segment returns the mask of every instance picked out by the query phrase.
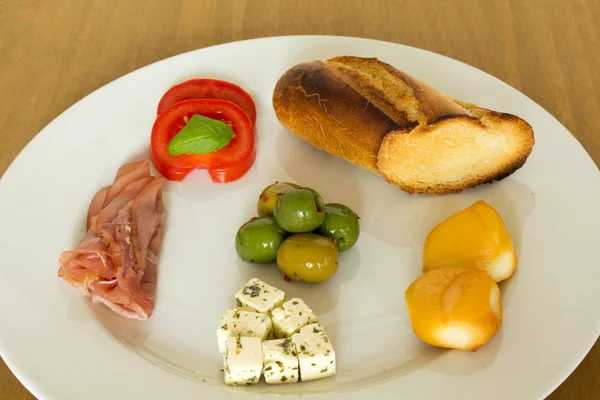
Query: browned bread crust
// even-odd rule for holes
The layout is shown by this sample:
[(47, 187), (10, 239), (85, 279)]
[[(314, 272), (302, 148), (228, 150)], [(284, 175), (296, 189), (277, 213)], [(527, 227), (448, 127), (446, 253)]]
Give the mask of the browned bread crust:
[(526, 161), (534, 145), (533, 131), (528, 123), (513, 115), (489, 110), (445, 96), (419, 80), (375, 59), (343, 56), (323, 62), (317, 61), (296, 65), (285, 73), (277, 83), (273, 95), (273, 105), (279, 121), (293, 133), (319, 148), (363, 168), (381, 175), (387, 181), (410, 193), (437, 194), (456, 192), (506, 177), (521, 167)]
[(398, 126), (371, 103), (328, 70), (321, 60), (294, 66), (280, 78), (276, 86), (273, 96), (273, 104), (278, 118), (284, 126), (304, 140), (325, 151), (375, 173), (379, 173), (377, 165), (377, 156), (383, 137)]
[(465, 111), (460, 106), (425, 83), (394, 68), (390, 65), (373, 58), (364, 58), (344, 56), (331, 59), (326, 62), (326, 66), (340, 78), (374, 104), (399, 125), (423, 124), (432, 123), (441, 118), (457, 115), (466, 115)]

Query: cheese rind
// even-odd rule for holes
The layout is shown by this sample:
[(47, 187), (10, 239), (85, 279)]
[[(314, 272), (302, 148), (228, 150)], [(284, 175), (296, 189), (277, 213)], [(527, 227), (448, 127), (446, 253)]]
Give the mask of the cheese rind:
[(257, 278), (253, 278), (242, 288), (235, 294), (235, 300), (236, 308), (240, 310), (251, 311), (266, 314), (270, 313), (275, 308), (280, 307), (285, 300), (285, 293), (278, 289), (265, 283)]
[(302, 299), (296, 298), (292, 298), (284, 303), (280, 308), (275, 309), (271, 312), (274, 334), (279, 338), (288, 338), (299, 331), (303, 327), (309, 324), (318, 322), (318, 319), (314, 313)]
[(293, 335), (292, 339), (295, 344), (299, 362), (301, 381), (309, 381), (329, 377), (336, 374), (336, 363), (335, 352), (331, 343), (323, 327), (319, 323), (315, 323), (306, 326), (300, 329), (299, 333)]
[(285, 339), (276, 339), (263, 342), (264, 368), (264, 376), (267, 384), (279, 384), (296, 383), (299, 379), (299, 364), (296, 349), (294, 343), (289, 337)]
[(257, 337), (264, 341), (270, 337), (272, 332), (272, 325), (270, 317), (268, 315), (247, 311), (241, 311), (237, 310), (228, 310), (224, 312), (220, 320), (219, 326), (217, 330), (217, 340), (220, 353), (224, 353), (227, 340), (231, 337), (243, 336), (244, 337)]
[(241, 385), (250, 385), (258, 383), (263, 369), (263, 362), (262, 343), (260, 338), (254, 337), (245, 337), (239, 336), (228, 338), (226, 342), (226, 350), (223, 358), (225, 383), (230, 386)]

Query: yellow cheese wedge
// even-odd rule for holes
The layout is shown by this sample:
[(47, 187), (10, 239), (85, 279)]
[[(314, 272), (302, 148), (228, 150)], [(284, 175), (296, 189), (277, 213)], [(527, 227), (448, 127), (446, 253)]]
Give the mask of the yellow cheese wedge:
[(500, 291), (497, 284), (486, 274), (478, 270), (459, 268), (448, 268), (430, 271), (422, 275), (413, 282), (405, 292), (405, 298), (409, 316), (413, 330), (417, 337), (426, 343), (437, 347), (467, 350), (475, 350), (489, 341), (497, 332), (502, 322), (502, 303)]
[(425, 272), (441, 268), (455, 267), (462, 268), (478, 269), (487, 273), (494, 281), (499, 282), (512, 276), (517, 266), (517, 262), (512, 239), (501, 217), (495, 209), (484, 201), (478, 201), (469, 207), (454, 214), (432, 229), (425, 241), (423, 251), (423, 271)]

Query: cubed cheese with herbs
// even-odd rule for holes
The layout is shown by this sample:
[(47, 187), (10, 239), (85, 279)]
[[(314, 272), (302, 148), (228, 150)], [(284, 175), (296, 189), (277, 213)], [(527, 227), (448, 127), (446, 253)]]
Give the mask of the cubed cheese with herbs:
[(335, 352), (331, 343), (324, 329), (320, 324), (317, 323), (306, 326), (300, 329), (299, 333), (293, 335), (292, 340), (294, 341), (299, 360), (300, 374), (302, 381), (307, 381), (325, 378), (335, 375), (336, 371), (336, 363)]
[(280, 307), (285, 300), (285, 293), (278, 289), (265, 283), (257, 278), (253, 278), (242, 288), (235, 294), (235, 304), (237, 309), (242, 310), (252, 311), (265, 314), (269, 314), (274, 308)]
[(256, 337), (264, 341), (271, 336), (272, 329), (272, 325), (270, 317), (266, 315), (249, 311), (241, 311), (236, 309), (225, 311), (221, 317), (219, 327), (217, 331), (218, 346), (221, 353), (225, 353), (226, 342), (231, 337), (243, 336), (244, 337)]
[(228, 338), (226, 342), (226, 350), (224, 356), (224, 371), (225, 383), (228, 385), (250, 385), (258, 383), (263, 369), (263, 363), (262, 342), (260, 338), (256, 337), (247, 337), (239, 336)]
[(273, 327), (275, 334), (278, 338), (287, 338), (298, 332), (303, 327), (309, 324), (318, 322), (318, 319), (312, 310), (307, 305), (304, 301), (298, 298), (292, 298), (284, 303), (280, 308), (274, 309), (271, 313)]
[(298, 382), (299, 376), (299, 364), (295, 346), (293, 342), (289, 337), (285, 339), (276, 339), (263, 342), (264, 370), (265, 383), (272, 384), (293, 383)]

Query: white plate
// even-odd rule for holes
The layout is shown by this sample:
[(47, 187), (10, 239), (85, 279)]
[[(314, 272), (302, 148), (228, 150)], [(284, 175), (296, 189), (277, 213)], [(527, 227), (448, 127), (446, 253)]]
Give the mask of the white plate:
[[(341, 37), (280, 37), (233, 43), (191, 52), (150, 65), (115, 81), (81, 100), (45, 128), (17, 158), (0, 181), (0, 348), (2, 357), (27, 388), (40, 399), (191, 399), (258, 398), (266, 393), (290, 395), (325, 394), (327, 399), (402, 398), (435, 399), (542, 399), (566, 378), (594, 343), (600, 331), (600, 304), (597, 230), (600, 225), (600, 173), (588, 155), (563, 126), (534, 102), (506, 84), (470, 66), (436, 54), (391, 43)], [(270, 107), (272, 91), (279, 76), (296, 63), (339, 55), (376, 56), (427, 82), (447, 95), (524, 117), (534, 128), (537, 144), (525, 167), (505, 180), (459, 194), (434, 197), (409, 196), (378, 177), (313, 148), (282, 128)], [(118, 167), (128, 161), (147, 158), (149, 135), (158, 99), (170, 85), (192, 77), (218, 77), (242, 84), (255, 98), (258, 109), (258, 159), (245, 178), (227, 185), (212, 184), (203, 172), (195, 173), (183, 182), (166, 185), (167, 228), (161, 261), (155, 314), (146, 323), (126, 320), (97, 305), (57, 278), (58, 254), (76, 245), (84, 233), (84, 218), (91, 198), (98, 189), (111, 182)], [(403, 291), (420, 273), (420, 249), (427, 232), (442, 219), (482, 198), (500, 211), (517, 245), (519, 272), (501, 288), (504, 296), (504, 323), (498, 334), (477, 352), (444, 351), (421, 344), (411, 332), (404, 303)], [(324, 323), (338, 352), (338, 377), (310, 383), (231, 389), (223, 386), (215, 334), (221, 312), (232, 305), (232, 294), (253, 275), (308, 301)], [(289, 180), (318, 189), (326, 200), (349, 204), (362, 216), (361, 238), (356, 247), (342, 256), (338, 274), (326, 283), (316, 285), (286, 284), (276, 267), (258, 267), (240, 262), (232, 244), (237, 228), (255, 213), (255, 200), (261, 189), (276, 180)]]

